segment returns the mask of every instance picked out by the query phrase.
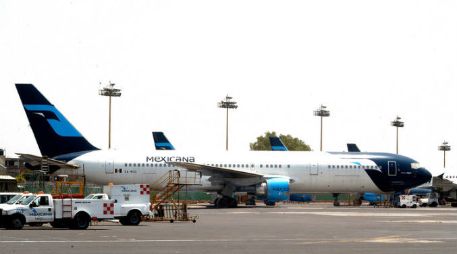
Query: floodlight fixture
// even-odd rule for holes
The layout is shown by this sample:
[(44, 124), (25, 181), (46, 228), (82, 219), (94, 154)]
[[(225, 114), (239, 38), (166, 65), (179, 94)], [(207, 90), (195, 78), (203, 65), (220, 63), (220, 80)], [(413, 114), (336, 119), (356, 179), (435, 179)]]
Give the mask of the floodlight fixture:
[(443, 167), (446, 168), (446, 151), (450, 151), (451, 150), (451, 146), (450, 145), (449, 146), (447, 141), (445, 141), (441, 144), (443, 145), (438, 146), (438, 150), (441, 151), (443, 151)]
[(329, 117), (330, 115), (330, 111), (326, 109), (328, 108), (322, 104), (318, 109), (314, 111), (314, 115), (320, 117), (320, 151), (324, 150), (323, 149), (323, 117)]
[(226, 110), (226, 151), (228, 151), (228, 137), (229, 119), (229, 109), (236, 109), (238, 106), (236, 101), (232, 101), (233, 97), (231, 97), (228, 95), (224, 98), (226, 99), (219, 102), (218, 103), (218, 107), (221, 108), (225, 108)]
[(105, 87), (104, 88), (99, 90), (99, 95), (109, 97), (109, 108), (108, 131), (108, 147), (110, 150), (111, 146), (111, 111), (112, 113), (111, 106), (111, 98), (114, 97), (120, 97), (121, 95), (121, 89), (115, 88), (114, 89), (115, 84), (111, 82), (109, 82), (109, 84)]
[(395, 127), (396, 127), (396, 154), (398, 154), (399, 147), (398, 142), (399, 133), (398, 129), (402, 127), (404, 127), (404, 123), (405, 122), (401, 121), (401, 117), (397, 116), (395, 120), (391, 122), (391, 125)]

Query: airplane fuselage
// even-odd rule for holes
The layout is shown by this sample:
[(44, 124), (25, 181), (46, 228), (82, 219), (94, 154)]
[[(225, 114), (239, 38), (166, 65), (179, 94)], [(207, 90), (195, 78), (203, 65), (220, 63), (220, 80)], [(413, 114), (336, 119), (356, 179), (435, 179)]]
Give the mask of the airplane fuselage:
[[(389, 154), (356, 154), (351, 156), (318, 152), (298, 152), (278, 153), (269, 151), (236, 153), (226, 152), (217, 154), (211, 153), (188, 153), (180, 151), (152, 151), (148, 153), (125, 153), (112, 150), (107, 151), (99, 150), (86, 153), (70, 161), (80, 166), (79, 172), (85, 174), (89, 182), (100, 184), (110, 184), (149, 183), (154, 190), (160, 188), (158, 179), (171, 170), (180, 170), (184, 176), (187, 170), (172, 166), (169, 162), (187, 162), (210, 166), (260, 174), (267, 176), (286, 176), (291, 178), (290, 193), (308, 193), (331, 192), (337, 193), (358, 192), (386, 192), (395, 191), (395, 184), (390, 184), (400, 181), (403, 189), (415, 184), (413, 180), (409, 184), (405, 178), (412, 178), (412, 174), (422, 169), (411, 169), (397, 161), (407, 158)], [(220, 182), (217, 174), (208, 175), (202, 174), (202, 185), (192, 188), (205, 191), (217, 191), (222, 189), (224, 184), (222, 177)], [(228, 180), (239, 187), (256, 185), (260, 181), (258, 177), (250, 178), (235, 178)], [(387, 169), (382, 166), (380, 161), (386, 161), (386, 165), (395, 162), (395, 170), (390, 176), (386, 173)]]

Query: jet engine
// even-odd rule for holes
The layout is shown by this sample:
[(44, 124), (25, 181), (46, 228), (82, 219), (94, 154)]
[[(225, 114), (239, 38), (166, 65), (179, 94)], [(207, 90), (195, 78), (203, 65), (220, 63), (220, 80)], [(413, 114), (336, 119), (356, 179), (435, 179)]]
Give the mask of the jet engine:
[(272, 178), (268, 179), (256, 188), (256, 192), (259, 197), (264, 200), (265, 204), (270, 205), (274, 205), (278, 201), (283, 201), (289, 199), (289, 182), (290, 182), (289, 178), (283, 178), (277, 177), (279, 178)]

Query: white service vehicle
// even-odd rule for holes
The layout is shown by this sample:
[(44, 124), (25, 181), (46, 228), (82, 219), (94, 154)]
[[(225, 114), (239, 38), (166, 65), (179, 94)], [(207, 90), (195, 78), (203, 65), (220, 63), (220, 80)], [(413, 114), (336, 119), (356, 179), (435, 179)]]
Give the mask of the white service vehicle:
[(114, 200), (114, 217), (117, 218), (122, 225), (138, 225), (141, 221), (141, 216), (148, 216), (150, 212), (150, 187), (146, 184), (128, 184), (126, 185), (108, 185), (103, 188), (104, 193), (90, 194), (84, 199)]
[(400, 195), (399, 197), (399, 201), (398, 206), (402, 208), (417, 208), (419, 204), (418, 197), (415, 195)]
[(430, 192), (432, 193), (428, 193), (424, 196), (419, 198), (419, 203), (421, 207), (427, 207), (425, 206), (433, 207), (437, 207), (439, 203), (439, 194), (435, 192)]
[(86, 229), (89, 225), (92, 219), (114, 219), (114, 200), (95, 200), (73, 199), (53, 199), (52, 195), (48, 194), (39, 194), (37, 195), (31, 195), (26, 198), (19, 204), (11, 204), (0, 209), (0, 226), (12, 229), (22, 229), (25, 224), (34, 225), (46, 223), (50, 223), (54, 227), (68, 227), (74, 229)]

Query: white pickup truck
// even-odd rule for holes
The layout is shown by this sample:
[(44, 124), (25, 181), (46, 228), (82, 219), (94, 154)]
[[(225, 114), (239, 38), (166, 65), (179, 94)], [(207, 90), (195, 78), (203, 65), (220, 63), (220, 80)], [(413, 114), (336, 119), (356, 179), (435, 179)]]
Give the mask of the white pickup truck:
[(25, 224), (36, 224), (49, 223), (54, 227), (68, 227), (74, 229), (86, 229), (89, 225), (92, 219), (114, 219), (114, 200), (94, 200), (72, 199), (55, 199), (49, 194), (39, 194), (29, 196), (20, 202), (20, 204), (13, 204), (0, 208), (0, 226), (12, 229), (22, 229)]
[(148, 216), (150, 212), (150, 192), (149, 185), (145, 184), (127, 184), (125, 185), (112, 185), (104, 186), (103, 193), (90, 194), (84, 199), (114, 200), (114, 217), (123, 225), (138, 225), (141, 221), (141, 216)]

